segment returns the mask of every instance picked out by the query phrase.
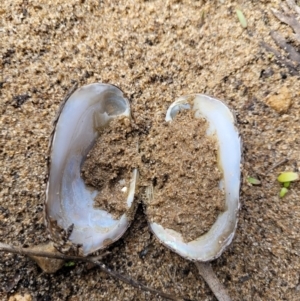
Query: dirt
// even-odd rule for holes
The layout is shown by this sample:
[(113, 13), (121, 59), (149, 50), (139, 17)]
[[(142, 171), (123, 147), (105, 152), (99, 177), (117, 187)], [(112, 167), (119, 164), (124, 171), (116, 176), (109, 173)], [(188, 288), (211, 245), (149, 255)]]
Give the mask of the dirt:
[(131, 126), (131, 122), (129, 118), (120, 117), (111, 121), (107, 127), (99, 131), (99, 138), (88, 154), (86, 159), (82, 167), (82, 176), (86, 184), (94, 188), (99, 191), (95, 199), (94, 206), (111, 213), (113, 217), (117, 219), (129, 209), (126, 202), (129, 190), (130, 182), (133, 170), (138, 167), (139, 162), (138, 151), (138, 138)]
[[(94, 0), (46, 1), (2, 0), (0, 4), (0, 62), (1, 66), (0, 87), (0, 239), (5, 243), (26, 246), (38, 244), (49, 240), (43, 219), (43, 205), (47, 179), (47, 150), (54, 117), (61, 101), (76, 81), (80, 85), (96, 82), (112, 83), (120, 87), (130, 100), (133, 120), (143, 129), (143, 135), (147, 135), (172, 102), (179, 96), (195, 93), (205, 93), (225, 101), (236, 115), (237, 125), (243, 141), (243, 181), (241, 187), (241, 205), (236, 235), (231, 245), (212, 265), (219, 279), (226, 287), (232, 299), (249, 301), (278, 300), (296, 301), (300, 299), (300, 241), (299, 237), (300, 219), (300, 182), (292, 183), (286, 196), (279, 199), (280, 185), (276, 179), (281, 171), (299, 171), (300, 146), (300, 84), (296, 61), (286, 65), (287, 52), (276, 44), (270, 34), (274, 31), (279, 33), (299, 52), (300, 46), (291, 27), (278, 20), (271, 11), (272, 7), (278, 10), (285, 1), (248, 1), (244, 0), (226, 1), (157, 1), (98, 1)], [(44, 274), (33, 261), (19, 255), (0, 253), (0, 300), (8, 300), (9, 296), (29, 294), (33, 300), (164, 300), (159, 297), (140, 291), (109, 277), (95, 268), (79, 263), (72, 267), (65, 267), (53, 275)], [(134, 278), (147, 285), (174, 295), (184, 295), (188, 300), (216, 300), (205, 283), (198, 275), (194, 263), (187, 261), (164, 247), (150, 233), (145, 215), (140, 205), (132, 225), (121, 239), (108, 248), (109, 254), (103, 260), (110, 268)], [(248, 24), (247, 28), (242, 27), (236, 15), (236, 7), (243, 12)], [(248, 176), (260, 179), (261, 185), (255, 186), (247, 182)], [(276, 50), (276, 54), (264, 47), (264, 43)], [(270, 95), (282, 96), (271, 99)]]
[(216, 136), (206, 136), (208, 122), (204, 119), (195, 119), (193, 110), (179, 112), (171, 122), (166, 122), (162, 119), (155, 123), (146, 139), (142, 141), (140, 149), (143, 163), (140, 167), (140, 174), (141, 182), (145, 181), (149, 185), (153, 186), (153, 198), (146, 198), (142, 201), (146, 203), (146, 214), (149, 222), (155, 222), (166, 228), (174, 230), (181, 233), (185, 242), (193, 241), (208, 231), (217, 219), (219, 213), (224, 210), (224, 195), (219, 188), (219, 183), (223, 175), (218, 168), (218, 148)]
[[(139, 139), (139, 132), (137, 126), (133, 129), (129, 118), (120, 117), (111, 121), (108, 126), (100, 130), (98, 139), (88, 154), (82, 168), (82, 176), (86, 184), (99, 191), (95, 199), (95, 207), (109, 212), (114, 218), (119, 219), (122, 214), (129, 210), (126, 201), (128, 195), (131, 176), (133, 169), (139, 169), (139, 180), (137, 186), (136, 195), (143, 193), (142, 203), (146, 206), (146, 213), (148, 221), (158, 223), (164, 227), (181, 233), (184, 241), (189, 242), (208, 232), (220, 213), (225, 210), (224, 192), (218, 187), (223, 175), (218, 166), (218, 143), (215, 136), (207, 136), (208, 123), (204, 118), (196, 119), (192, 110), (185, 110), (178, 113), (172, 122), (165, 122), (164, 118), (158, 119), (153, 124), (149, 134)], [(153, 187), (154, 193), (154, 198), (147, 198), (144, 188), (149, 186)]]

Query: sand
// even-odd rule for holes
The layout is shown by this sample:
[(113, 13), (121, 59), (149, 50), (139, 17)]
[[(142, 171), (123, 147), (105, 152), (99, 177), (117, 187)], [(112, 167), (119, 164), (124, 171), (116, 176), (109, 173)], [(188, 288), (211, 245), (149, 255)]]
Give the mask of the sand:
[[(178, 232), (182, 235), (185, 242), (189, 242), (198, 238), (210, 230), (219, 215), (225, 208), (225, 198), (224, 193), (219, 184), (222, 178), (222, 172), (218, 165), (218, 142), (215, 136), (207, 136), (208, 123), (204, 118), (196, 119), (192, 110), (177, 113), (172, 122), (167, 122), (162, 118), (153, 124), (150, 132), (147, 136), (139, 135), (139, 131), (133, 131), (130, 118), (117, 118), (111, 121), (107, 127), (99, 130), (99, 136), (85, 159), (81, 171), (85, 184), (99, 191), (94, 201), (94, 207), (107, 211), (116, 219), (132, 209), (126, 206), (131, 177), (133, 169), (138, 169), (139, 177), (135, 193), (136, 197), (142, 194), (141, 201), (144, 206), (148, 222), (154, 222)], [(150, 199), (146, 191), (149, 186), (154, 191)]]
[(94, 207), (104, 210), (110, 213), (116, 220), (127, 211), (131, 209), (127, 207), (127, 198), (129, 191), (131, 177), (133, 169), (137, 168), (139, 163), (138, 148), (138, 138), (131, 126), (131, 122), (129, 118), (120, 117), (111, 121), (107, 127), (99, 131), (99, 137), (93, 147), (88, 154), (86, 159), (83, 164), (82, 169), (82, 177), (87, 185), (99, 191), (94, 201)]
[[(261, 42), (266, 43), (282, 55), (287, 55), (274, 41), (270, 35), (273, 30), (279, 33), (299, 50), (299, 45), (291, 28), (275, 18), (271, 11), (285, 1), (177, 1), (96, 1), (92, 0), (78, 1), (14, 1), (2, 0), (0, 4), (0, 61), (1, 67), (0, 90), (0, 240), (6, 243), (26, 246), (38, 244), (49, 240), (43, 220), (43, 206), (47, 177), (48, 142), (52, 128), (52, 122), (62, 100), (76, 81), (80, 85), (96, 82), (112, 83), (120, 87), (131, 101), (133, 121), (142, 125), (143, 135), (148, 135), (156, 118), (165, 114), (167, 107), (179, 96), (194, 93), (205, 93), (224, 100), (236, 114), (237, 123), (243, 142), (244, 155), (239, 222), (236, 235), (230, 248), (211, 264), (218, 277), (224, 284), (233, 300), (281, 300), (296, 301), (300, 299), (299, 269), (300, 243), (299, 235), (300, 221), (300, 182), (293, 182), (287, 195), (281, 200), (278, 195), (281, 186), (276, 179), (281, 170), (299, 171), (300, 91), (299, 74), (283, 64), (274, 53), (268, 52)], [(66, 267), (52, 275), (43, 274), (34, 262), (22, 256), (9, 254), (0, 254), (0, 296), (3, 301), (15, 294), (29, 294), (33, 300), (162, 300), (124, 284), (85, 264)], [(149, 231), (146, 218), (140, 205), (133, 224), (122, 238), (107, 249), (111, 252), (103, 261), (111, 268), (128, 275), (148, 285), (172, 294), (183, 295), (192, 300), (216, 300), (209, 288), (198, 275), (194, 264), (183, 259), (160, 244)], [(243, 29), (236, 16), (236, 7), (243, 11), (249, 26)], [(258, 178), (261, 182), (260, 187), (247, 183), (247, 176)]]
[[(204, 118), (195, 118), (193, 110), (183, 110), (176, 115), (172, 122), (166, 122), (164, 118), (155, 120), (148, 135), (139, 135), (138, 127), (132, 128), (130, 118), (117, 118), (111, 121), (107, 127), (98, 130), (99, 136), (82, 164), (81, 173), (86, 185), (98, 191), (94, 201), (94, 207), (104, 210), (112, 215), (114, 219), (119, 219), (123, 214), (130, 213), (131, 208), (127, 206), (127, 198), (133, 169), (137, 169), (139, 176), (136, 186), (135, 197), (142, 196), (140, 201), (144, 206), (148, 222), (161, 224), (164, 228), (171, 229), (181, 234), (185, 242), (193, 241), (209, 231), (220, 213), (225, 210), (225, 200), (224, 191), (220, 189), (220, 182), (222, 178), (222, 169), (218, 163), (219, 151), (218, 141), (215, 135), (207, 136), (206, 134), (209, 124)], [(153, 192), (150, 198), (146, 191), (149, 187)], [(142, 110), (139, 114), (143, 114)]]
[(149, 185), (153, 191), (150, 197), (146, 194), (142, 201), (146, 208), (147, 221), (161, 225), (165, 228), (171, 229), (181, 234), (185, 242), (193, 241), (209, 231), (219, 215), (225, 208), (225, 197), (223, 191), (218, 187), (223, 175), (218, 167), (218, 143), (215, 136), (206, 136), (208, 123), (204, 118), (196, 119), (192, 110), (177, 113), (172, 122), (166, 122), (162, 119), (157, 121), (153, 126), (148, 136), (141, 142), (140, 151), (143, 159), (139, 170), (141, 183)]

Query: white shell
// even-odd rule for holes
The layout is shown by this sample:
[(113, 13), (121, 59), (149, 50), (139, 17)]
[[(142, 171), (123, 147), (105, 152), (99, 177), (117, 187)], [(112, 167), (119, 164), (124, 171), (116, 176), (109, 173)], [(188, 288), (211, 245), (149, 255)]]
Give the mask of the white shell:
[[(73, 93), (64, 106), (57, 122), (51, 146), (51, 157), (49, 173), (49, 179), (46, 192), (46, 200), (45, 209), (47, 225), (53, 238), (58, 236), (56, 224), (67, 232), (71, 228), (69, 239), (74, 245), (82, 245), (81, 249), (84, 256), (105, 247), (123, 235), (129, 225), (130, 220), (126, 213), (121, 216), (119, 220), (114, 219), (108, 212), (93, 207), (93, 201), (98, 192), (92, 188), (86, 186), (80, 175), (81, 165), (98, 136), (97, 128), (107, 126), (109, 121), (118, 116), (130, 116), (130, 106), (128, 101), (117, 87), (111, 85), (97, 83), (82, 87)], [(127, 205), (129, 209), (133, 206), (134, 194), (138, 171), (134, 169), (127, 197)]]
[(169, 108), (166, 115), (166, 121), (171, 122), (175, 115), (182, 109), (192, 109), (195, 113), (195, 118), (203, 117), (208, 121), (209, 127), (207, 131), (207, 135), (216, 134), (219, 151), (219, 166), (223, 176), (221, 185), (225, 191), (225, 196), (226, 210), (220, 214), (210, 230), (206, 233), (193, 241), (186, 243), (183, 240), (181, 234), (171, 229), (164, 228), (160, 225), (156, 223), (150, 223), (150, 227), (153, 232), (161, 242), (171, 249), (187, 259), (199, 261), (209, 261), (219, 257), (224, 250), (231, 242), (233, 238), (237, 224), (237, 219), (239, 207), (240, 172), (241, 154), (241, 143), (240, 138), (234, 123), (234, 117), (226, 105), (221, 101), (205, 95), (198, 94), (179, 97)]

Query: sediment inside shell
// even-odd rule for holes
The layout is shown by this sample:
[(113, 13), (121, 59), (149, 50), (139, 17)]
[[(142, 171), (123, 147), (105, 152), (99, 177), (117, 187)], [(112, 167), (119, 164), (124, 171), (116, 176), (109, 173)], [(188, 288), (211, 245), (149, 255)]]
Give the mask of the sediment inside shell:
[[(94, 207), (94, 200), (99, 191), (87, 186), (81, 176), (81, 167), (89, 151), (98, 137), (99, 129), (109, 126), (110, 121), (121, 116), (130, 118), (130, 107), (128, 101), (119, 89), (111, 85), (97, 83), (85, 86), (73, 93), (64, 106), (57, 121), (51, 146), (49, 174), (49, 180), (47, 185), (45, 206), (46, 222), (53, 240), (68, 240), (75, 245), (80, 245), (81, 255), (87, 255), (106, 246), (121, 237), (130, 223), (134, 206), (134, 194), (137, 178), (137, 169), (133, 170), (124, 200), (127, 205), (128, 211), (119, 218), (114, 218), (109, 212)], [(60, 237), (63, 231), (67, 237)]]
[(146, 203), (146, 212), (148, 220), (159, 224), (163, 227), (171, 229), (181, 234), (184, 242), (190, 242), (209, 231), (219, 215), (225, 208), (224, 192), (219, 187), (222, 174), (218, 167), (218, 147), (215, 135), (206, 136), (209, 123), (203, 118), (194, 118), (193, 110), (183, 110), (174, 117), (173, 122), (167, 122), (162, 119), (156, 120), (147, 138), (140, 146), (141, 155), (144, 159), (144, 163), (140, 168), (141, 179), (147, 178), (148, 182), (152, 185), (155, 197)]
[[(225, 207), (224, 211), (220, 212), (217, 219), (208, 232), (193, 240), (187, 242), (181, 234), (173, 229), (169, 229), (158, 223), (150, 221), (150, 228), (162, 243), (184, 257), (192, 260), (203, 261), (208, 261), (217, 258), (232, 241), (236, 229), (239, 204), (240, 170), (241, 152), (241, 144), (239, 136), (234, 124), (234, 117), (226, 105), (222, 102), (205, 95), (197, 94), (196, 95), (184, 96), (175, 101), (168, 109), (165, 121), (172, 122), (177, 113), (182, 110), (193, 110), (195, 118), (205, 118), (209, 124), (207, 131), (207, 135), (215, 135), (217, 140), (218, 150), (218, 165), (222, 175), (222, 179), (219, 184), (220, 189), (224, 190), (224, 197)], [(148, 202), (155, 202), (155, 190), (151, 185), (147, 189)], [(171, 213), (165, 212), (166, 215)], [(174, 164), (176, 166), (177, 160)]]
[(82, 166), (82, 176), (86, 184), (93, 187), (99, 191), (98, 195), (94, 198), (94, 207), (102, 209), (112, 214), (115, 219), (119, 218), (129, 210), (123, 196), (127, 195), (133, 169), (138, 167), (139, 162), (138, 149), (138, 135), (136, 135), (130, 121), (127, 117), (122, 116), (111, 121), (108, 127), (106, 127), (101, 131), (96, 143), (90, 151), (85, 161)]

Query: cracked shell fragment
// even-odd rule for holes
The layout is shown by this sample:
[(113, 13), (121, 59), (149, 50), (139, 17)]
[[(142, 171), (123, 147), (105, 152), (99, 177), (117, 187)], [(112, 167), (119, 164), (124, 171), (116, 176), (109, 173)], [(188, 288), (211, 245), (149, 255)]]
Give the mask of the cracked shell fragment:
[(111, 214), (94, 206), (94, 199), (98, 193), (94, 188), (86, 186), (81, 176), (81, 167), (89, 151), (93, 146), (99, 134), (97, 129), (106, 127), (112, 119), (122, 116), (130, 118), (130, 106), (128, 101), (117, 87), (107, 84), (95, 83), (83, 87), (75, 91), (66, 102), (62, 109), (55, 126), (51, 146), (49, 176), (46, 193), (45, 213), (46, 223), (53, 241), (60, 240), (60, 232), (64, 231), (69, 234), (67, 238), (73, 245), (80, 245), (80, 252), (84, 256), (103, 248), (120, 238), (129, 226), (134, 208), (134, 195), (137, 178), (137, 170), (133, 170), (125, 201), (128, 209), (119, 219), (115, 219)]
[[(168, 122), (177, 122), (172, 120), (180, 110), (193, 110), (195, 118), (205, 118), (209, 125), (206, 135), (216, 135), (218, 151), (218, 168), (222, 174), (222, 178), (219, 184), (220, 189), (224, 190), (224, 196), (225, 210), (219, 214), (215, 222), (208, 232), (190, 242), (185, 242), (181, 234), (175, 230), (166, 228), (155, 222), (150, 222), (150, 228), (159, 240), (165, 245), (183, 257), (191, 260), (200, 261), (210, 261), (220, 256), (225, 249), (232, 241), (236, 230), (239, 205), (240, 172), (241, 154), (241, 141), (237, 130), (235, 126), (234, 116), (225, 104), (221, 101), (205, 95), (198, 94), (179, 97), (168, 109), (165, 120)], [(147, 194), (149, 199), (155, 199), (155, 192), (150, 187)]]

